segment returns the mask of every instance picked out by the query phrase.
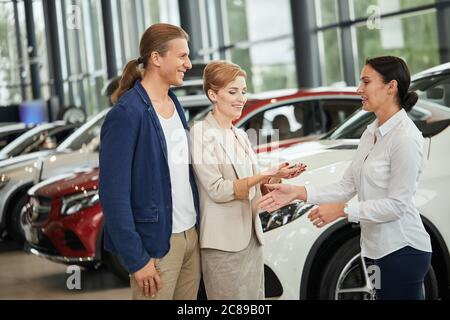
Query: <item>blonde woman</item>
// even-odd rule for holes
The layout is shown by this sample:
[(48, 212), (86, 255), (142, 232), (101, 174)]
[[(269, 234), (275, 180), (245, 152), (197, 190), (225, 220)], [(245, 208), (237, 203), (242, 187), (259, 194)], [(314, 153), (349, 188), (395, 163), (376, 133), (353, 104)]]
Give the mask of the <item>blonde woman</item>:
[(199, 186), (200, 204), (200, 240), (202, 271), (208, 299), (264, 299), (263, 233), (261, 224), (255, 204), (261, 196), (261, 183), (278, 181), (282, 178), (290, 178), (299, 175), (306, 167), (300, 166), (289, 169), (286, 163), (267, 173), (259, 173), (255, 155), (245, 132), (233, 126), (233, 121), (240, 117), (246, 101), (246, 73), (237, 65), (223, 61), (215, 61), (208, 64), (204, 71), (204, 91), (214, 106), (213, 111), (206, 116), (205, 120), (195, 124), (191, 130), (193, 166)]

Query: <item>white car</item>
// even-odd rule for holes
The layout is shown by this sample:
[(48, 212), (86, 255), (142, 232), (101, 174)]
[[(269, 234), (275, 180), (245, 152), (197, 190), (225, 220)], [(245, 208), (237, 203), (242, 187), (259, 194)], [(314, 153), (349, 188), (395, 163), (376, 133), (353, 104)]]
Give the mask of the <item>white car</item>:
[[(367, 270), (373, 262), (367, 259), (363, 260), (360, 255), (359, 224), (351, 224), (345, 219), (341, 219), (323, 228), (316, 228), (309, 220), (306, 213), (312, 208), (311, 204), (298, 202), (276, 211), (274, 215), (262, 213), (261, 217), (265, 231), (266, 243), (265, 247), (266, 297), (285, 299), (373, 299), (375, 294), (370, 277), (371, 273)], [(428, 101), (420, 100), (409, 114), (425, 137), (425, 168), (421, 176), (415, 200), (425, 226), (432, 239), (433, 252), (432, 267), (426, 277), (424, 288), (426, 297), (430, 299), (441, 298), (448, 298), (450, 271), (450, 216), (448, 212), (450, 205), (450, 169), (448, 165), (450, 157), (450, 108)], [(260, 158), (261, 164), (265, 165), (274, 158), (278, 161), (287, 161), (291, 163), (302, 162), (308, 165), (307, 171), (297, 178), (284, 182), (299, 185), (323, 185), (339, 181), (353, 158), (361, 135), (369, 123), (375, 119), (373, 114), (361, 110), (330, 134), (327, 139), (300, 144)]]

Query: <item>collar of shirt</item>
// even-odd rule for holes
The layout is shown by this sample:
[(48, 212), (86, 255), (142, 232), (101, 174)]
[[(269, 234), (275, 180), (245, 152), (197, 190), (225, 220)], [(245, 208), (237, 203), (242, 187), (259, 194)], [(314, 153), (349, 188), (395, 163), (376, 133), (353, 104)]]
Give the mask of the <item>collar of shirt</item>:
[(381, 126), (378, 126), (378, 119), (377, 119), (370, 124), (367, 128), (370, 133), (374, 134), (378, 131), (381, 136), (382, 137), (389, 133), (392, 129), (396, 127), (398, 123), (399, 123), (407, 117), (407, 115), (404, 109), (402, 108), (401, 110), (396, 113)]

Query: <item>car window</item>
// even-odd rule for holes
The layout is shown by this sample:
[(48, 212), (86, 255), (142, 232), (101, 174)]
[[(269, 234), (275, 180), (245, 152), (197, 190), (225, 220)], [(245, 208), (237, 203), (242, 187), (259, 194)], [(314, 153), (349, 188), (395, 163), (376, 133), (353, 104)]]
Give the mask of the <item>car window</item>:
[[(450, 113), (446, 107), (426, 100), (420, 99), (417, 104), (408, 114), (410, 118), (416, 125), (424, 137), (431, 137), (441, 132), (450, 125)], [(375, 120), (375, 113), (358, 110), (347, 120), (323, 138), (324, 139), (359, 139), (369, 124)]]
[[(78, 126), (72, 125), (63, 126), (52, 129), (44, 132), (31, 144), (25, 147), (19, 154), (25, 154), (38, 151), (46, 150), (50, 150), (55, 148), (71, 134), (72, 134)], [(14, 154), (10, 156), (15, 156)]]
[(314, 102), (308, 101), (304, 102), (278, 106), (258, 112), (252, 116), (245, 122), (240, 127), (244, 129), (249, 135), (256, 136), (257, 134), (258, 139), (250, 139), (254, 145), (269, 143), (277, 141), (281, 141), (300, 137), (320, 131), (320, 124), (321, 120), (314, 107)]
[(77, 150), (83, 147), (87, 146), (91, 150), (95, 150), (97, 147), (97, 142), (100, 136), (100, 132), (108, 110), (106, 110), (96, 116), (97, 118), (94, 122), (94, 118), (77, 130), (64, 141), (58, 148), (60, 150)]
[(336, 127), (342, 123), (357, 110), (361, 107), (361, 99), (328, 99), (326, 100), (319, 100), (319, 108), (321, 108), (325, 116), (323, 132), (328, 132)]
[(447, 107), (425, 100), (419, 100), (418, 105), (413, 108), (408, 114), (422, 133), (423, 137), (431, 137), (438, 134), (445, 129), (450, 125), (450, 113)]
[(415, 90), (421, 99), (436, 103), (450, 108), (450, 74), (443, 74), (445, 75), (440, 75), (419, 79), (415, 81), (411, 84), (410, 90)]
[(12, 157), (16, 156), (30, 153), (44, 150), (48, 150), (56, 148), (65, 138), (75, 131), (76, 127), (75, 125), (67, 125), (62, 126), (58, 126), (54, 128), (50, 128), (39, 132), (35, 134), (24, 140), (12, 148), (6, 148), (0, 152), (0, 155), (7, 157)]
[(353, 114), (350, 118), (332, 131), (323, 138), (326, 139), (333, 139), (331, 140), (340, 139), (359, 139), (366, 128), (368, 124), (375, 120), (375, 116), (373, 113), (360, 110)]
[(16, 131), (0, 133), (0, 150), (14, 140), (24, 133), (30, 129), (27, 128), (23, 128), (25, 129), (14, 130)]

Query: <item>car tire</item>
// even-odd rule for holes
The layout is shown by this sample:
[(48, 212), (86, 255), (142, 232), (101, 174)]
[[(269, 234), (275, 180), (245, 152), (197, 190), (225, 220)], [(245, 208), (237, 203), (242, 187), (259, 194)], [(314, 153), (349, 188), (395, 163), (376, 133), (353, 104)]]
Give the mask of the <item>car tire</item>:
[(8, 215), (7, 224), (7, 232), (10, 237), (22, 246), (25, 242), (25, 236), (23, 228), (21, 222), (21, 212), (27, 201), (28, 196), (26, 194), (22, 194), (16, 198), (14, 203)]
[[(338, 288), (343, 289), (364, 287), (365, 283), (362, 271), (362, 261), (360, 255), (360, 242), (359, 237), (354, 237), (348, 240), (335, 251), (326, 266), (320, 280), (320, 286), (318, 289), (318, 298), (322, 300), (344, 300), (348, 299), (353, 300), (369, 300), (375, 298), (374, 291), (366, 292), (362, 290), (343, 294), (337, 294)], [(431, 267), (424, 280), (425, 299), (429, 300), (438, 298), (438, 288), (437, 279), (433, 267)], [(365, 259), (366, 267), (369, 268), (373, 264), (373, 260)]]

